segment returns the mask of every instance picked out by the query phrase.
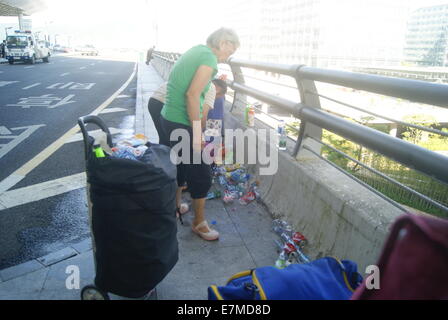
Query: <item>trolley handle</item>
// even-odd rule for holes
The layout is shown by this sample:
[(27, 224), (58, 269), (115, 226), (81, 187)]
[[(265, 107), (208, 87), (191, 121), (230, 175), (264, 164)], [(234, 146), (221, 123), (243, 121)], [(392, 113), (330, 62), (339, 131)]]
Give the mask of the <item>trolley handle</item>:
[(89, 138), (88, 132), (86, 129), (86, 125), (90, 123), (94, 124), (101, 128), (104, 133), (105, 131), (107, 138), (107, 143), (111, 148), (113, 147), (112, 138), (111, 134), (108, 127), (100, 117), (92, 115), (87, 115), (89, 116), (80, 117), (78, 120), (78, 125), (79, 125), (83, 135), (83, 138), (85, 150), (85, 155), (87, 159), (88, 156), (90, 151), (91, 151), (88, 144), (88, 136)]

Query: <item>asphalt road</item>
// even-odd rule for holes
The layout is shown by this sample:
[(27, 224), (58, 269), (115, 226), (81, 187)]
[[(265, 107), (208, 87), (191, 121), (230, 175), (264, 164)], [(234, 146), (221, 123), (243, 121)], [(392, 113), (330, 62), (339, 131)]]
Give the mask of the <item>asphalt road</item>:
[[(48, 151), (47, 147), (77, 125), (77, 119), (94, 111), (121, 88), (134, 72), (135, 62), (111, 60), (106, 57), (84, 58), (73, 56), (55, 56), (50, 59), (50, 63), (0, 65), (0, 270), (47, 254), (82, 240), (89, 236), (86, 194), (85, 186), (79, 189), (79, 185), (69, 192), (60, 191), (68, 184), (79, 184), (80, 174), (85, 171), (83, 143), (78, 134), (73, 136), (58, 148)], [(100, 115), (113, 130), (116, 139), (134, 134), (136, 79), (135, 76), (125, 90), (111, 102), (109, 106)], [(25, 167), (26, 175), (19, 179), (14, 178)]]

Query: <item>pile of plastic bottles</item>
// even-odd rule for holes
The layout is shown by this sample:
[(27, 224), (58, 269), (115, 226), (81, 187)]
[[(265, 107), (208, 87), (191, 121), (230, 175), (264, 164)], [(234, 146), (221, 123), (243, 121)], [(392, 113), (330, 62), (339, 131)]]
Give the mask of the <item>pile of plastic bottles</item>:
[(293, 263), (307, 263), (311, 261), (302, 251), (308, 240), (299, 232), (294, 231), (292, 227), (285, 221), (277, 219), (273, 221), (273, 231), (280, 237), (280, 241), (275, 240), (275, 241), (280, 252), (279, 256), (275, 264), (276, 268), (282, 269)]
[(144, 135), (138, 134), (130, 139), (125, 140), (117, 142), (116, 147), (112, 148), (112, 157), (120, 158), (123, 159), (138, 160), (143, 157), (148, 148), (145, 144), (149, 141)]
[[(224, 189), (223, 193), (219, 195), (225, 203), (230, 203), (238, 199), (241, 205), (246, 205), (260, 197), (259, 196), (258, 188), (259, 182), (250, 182), (252, 176), (246, 172), (245, 168), (240, 165), (236, 164), (234, 165), (228, 165), (216, 166), (211, 169), (215, 178)], [(218, 196), (210, 194), (209, 193), (210, 199), (217, 198)]]

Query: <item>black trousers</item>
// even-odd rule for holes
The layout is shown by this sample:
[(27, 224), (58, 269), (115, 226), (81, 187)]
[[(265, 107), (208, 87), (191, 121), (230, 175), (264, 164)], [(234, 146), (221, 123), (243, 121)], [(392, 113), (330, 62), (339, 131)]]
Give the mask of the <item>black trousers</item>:
[[(177, 165), (177, 181), (179, 187), (184, 186), (186, 182), (192, 199), (201, 199), (206, 197), (212, 185), (212, 177), (210, 165), (204, 163), (201, 156), (201, 164), (193, 164), (193, 136), (191, 127), (178, 123), (169, 121), (161, 116), (160, 120), (163, 132), (163, 141), (168, 142), (171, 148), (181, 142), (181, 138), (174, 141), (170, 141), (170, 137), (172, 132), (177, 129), (183, 129), (188, 132), (190, 139), (189, 147), (190, 149), (190, 154), (189, 163), (181, 163)], [(178, 156), (182, 156), (181, 151)]]
[(159, 144), (163, 144), (169, 146), (169, 145), (165, 143), (161, 143), (163, 142), (162, 140), (163, 130), (160, 123), (161, 111), (164, 105), (165, 104), (160, 101), (152, 98), (150, 98), (148, 104), (148, 110), (151, 116), (158, 134), (160, 140)]

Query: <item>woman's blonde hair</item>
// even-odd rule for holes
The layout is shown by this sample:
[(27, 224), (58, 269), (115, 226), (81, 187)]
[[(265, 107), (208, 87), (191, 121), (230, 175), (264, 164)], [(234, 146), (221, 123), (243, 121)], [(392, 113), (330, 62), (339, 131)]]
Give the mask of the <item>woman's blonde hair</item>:
[(232, 42), (238, 49), (240, 45), (239, 39), (236, 33), (233, 29), (225, 28), (220, 28), (211, 34), (207, 39), (207, 44), (209, 47), (219, 49), (219, 45), (221, 41), (228, 41)]

